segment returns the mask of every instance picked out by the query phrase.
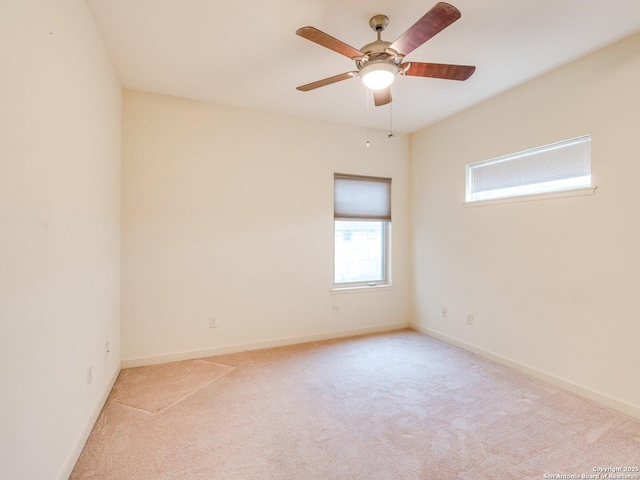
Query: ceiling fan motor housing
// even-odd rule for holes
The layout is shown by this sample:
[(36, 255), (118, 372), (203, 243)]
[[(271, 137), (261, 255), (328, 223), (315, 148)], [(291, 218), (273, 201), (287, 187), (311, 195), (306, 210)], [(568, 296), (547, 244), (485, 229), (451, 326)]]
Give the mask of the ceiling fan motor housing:
[(376, 15), (370, 19), (369, 24), (372, 29), (378, 34), (378, 39), (375, 41), (363, 46), (360, 51), (365, 54), (364, 57), (354, 60), (359, 71), (370, 65), (377, 64), (387, 64), (395, 68), (397, 73), (403, 57), (388, 49), (392, 43), (381, 40), (381, 32), (389, 25), (389, 18), (384, 15)]

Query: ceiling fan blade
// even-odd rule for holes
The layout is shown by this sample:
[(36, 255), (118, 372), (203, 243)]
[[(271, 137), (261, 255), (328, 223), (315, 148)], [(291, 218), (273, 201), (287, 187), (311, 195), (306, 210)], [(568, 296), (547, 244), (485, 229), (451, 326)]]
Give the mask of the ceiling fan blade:
[(437, 78), (462, 81), (466, 80), (475, 72), (476, 68), (475, 66), (452, 65), (446, 64), (411, 62), (400, 64), (400, 69), (402, 70), (406, 69), (404, 75)]
[(391, 95), (391, 90), (389, 86), (387, 88), (379, 90), (373, 90), (373, 93), (375, 106), (382, 106), (391, 103), (392, 100)]
[(461, 15), (458, 9), (451, 5), (443, 2), (439, 2), (433, 7), (419, 20), (403, 34), (393, 43), (389, 47), (400, 54), (406, 56), (418, 47), (460, 18)]
[(364, 56), (364, 54), (358, 50), (331, 36), (315, 28), (315, 27), (308, 26), (300, 28), (295, 33), (300, 36), (352, 59)]
[(309, 91), (321, 87), (335, 83), (347, 79), (352, 78), (357, 75), (357, 72), (348, 72), (323, 79), (321, 80), (297, 87), (297, 90), (302, 91)]

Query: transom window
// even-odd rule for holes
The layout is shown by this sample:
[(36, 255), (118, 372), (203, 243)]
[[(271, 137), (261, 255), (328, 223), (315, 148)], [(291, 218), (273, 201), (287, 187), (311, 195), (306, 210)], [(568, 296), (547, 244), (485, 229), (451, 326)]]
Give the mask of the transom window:
[(584, 136), (496, 158), (468, 165), (466, 169), (466, 202), (470, 202), (578, 189), (592, 186), (591, 171), (591, 135)]

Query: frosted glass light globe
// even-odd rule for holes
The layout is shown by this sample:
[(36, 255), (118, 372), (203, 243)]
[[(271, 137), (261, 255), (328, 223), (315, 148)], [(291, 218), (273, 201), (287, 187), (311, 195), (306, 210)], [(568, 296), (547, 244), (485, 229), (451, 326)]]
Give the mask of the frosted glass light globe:
[(359, 73), (365, 86), (373, 90), (380, 90), (388, 87), (394, 80), (398, 72), (398, 70), (396, 66), (384, 63), (377, 63), (368, 65), (361, 69)]

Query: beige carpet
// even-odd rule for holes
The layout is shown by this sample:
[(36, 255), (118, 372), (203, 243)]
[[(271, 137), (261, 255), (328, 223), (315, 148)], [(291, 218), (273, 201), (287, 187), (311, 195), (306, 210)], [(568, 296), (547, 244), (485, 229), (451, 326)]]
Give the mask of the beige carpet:
[(158, 365), (126, 369), (122, 370), (108, 400), (113, 402), (154, 413), (160, 412), (186, 398), (221, 376), (231, 371), (233, 367), (204, 360), (191, 360)]
[[(194, 375), (197, 380), (173, 398), (164, 394), (152, 372), (160, 367), (132, 369), (141, 381), (131, 382), (132, 371), (124, 370), (91, 435), (72, 474), (71, 479), (453, 479), (534, 479), (562, 475), (594, 474), (594, 467), (640, 466), (640, 425), (639, 421), (416, 332), (404, 331), (221, 356), (206, 360), (235, 368), (203, 385), (203, 381), (214, 377)], [(201, 368), (202, 361), (168, 365), (167, 369)], [(123, 395), (142, 400), (136, 408), (122, 404)], [(148, 388), (163, 400), (156, 401), (143, 391)]]

